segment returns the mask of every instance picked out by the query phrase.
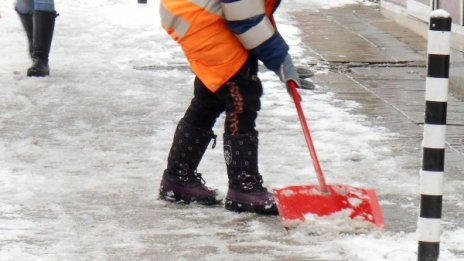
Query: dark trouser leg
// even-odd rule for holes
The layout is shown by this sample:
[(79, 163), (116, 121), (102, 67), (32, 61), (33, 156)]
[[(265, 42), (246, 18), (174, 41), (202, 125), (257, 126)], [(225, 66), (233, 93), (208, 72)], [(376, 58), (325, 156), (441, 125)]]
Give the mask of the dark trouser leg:
[(225, 102), (219, 98), (217, 94), (212, 92), (197, 78), (195, 78), (194, 85), (194, 96), (183, 118), (185, 121), (200, 128), (207, 130), (211, 130), (220, 114), (225, 111)]
[(179, 122), (173, 139), (173, 143), (169, 152), (167, 168), (164, 173), (160, 186), (160, 198), (172, 201), (182, 201), (188, 203), (194, 201), (207, 205), (219, 203), (223, 200), (217, 195), (217, 191), (205, 186), (202, 176), (197, 171), (198, 166), (211, 140), (216, 137), (213, 132), (212, 129), (216, 119), (223, 110), (224, 106), (217, 99), (214, 93), (211, 92), (196, 78), (195, 85), (194, 97), (183, 118)]
[(218, 95), (226, 102), (226, 114), (224, 140), (224, 156), (227, 166), (227, 172), (229, 180), (229, 189), (226, 196), (225, 205), (226, 209), (237, 212), (247, 211), (260, 214), (277, 215), (277, 208), (272, 193), (268, 192), (262, 185), (263, 181), (258, 169), (258, 133), (255, 129), (255, 121), (257, 117), (257, 113), (260, 109), (260, 98), (262, 94), (262, 85), (258, 78), (251, 74), (243, 74), (244, 69), (219, 90)]

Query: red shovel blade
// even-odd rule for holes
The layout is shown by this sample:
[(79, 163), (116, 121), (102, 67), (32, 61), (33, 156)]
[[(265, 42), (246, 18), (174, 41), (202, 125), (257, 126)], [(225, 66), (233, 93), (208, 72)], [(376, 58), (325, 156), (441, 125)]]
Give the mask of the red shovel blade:
[(351, 210), (350, 218), (355, 219), (361, 219), (372, 223), (381, 229), (385, 228), (381, 210), (374, 190), (370, 189), (362, 189), (354, 187), (342, 185), (331, 185), (327, 186), (329, 192), (325, 193), (320, 191), (318, 186), (310, 185), (292, 186), (280, 189), (274, 190), (274, 193), (279, 213), (281, 217), (284, 227), (288, 228), (287, 224), (295, 224), (295, 221), (305, 221), (305, 214), (311, 214), (319, 216), (327, 216), (345, 210)]

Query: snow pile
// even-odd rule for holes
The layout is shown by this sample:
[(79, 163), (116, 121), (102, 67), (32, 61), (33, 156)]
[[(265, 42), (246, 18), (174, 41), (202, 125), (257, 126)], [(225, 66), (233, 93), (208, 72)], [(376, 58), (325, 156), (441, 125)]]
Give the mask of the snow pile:
[[(0, 53), (0, 211), (0, 255), (2, 260), (351, 260), (416, 260), (417, 240), (415, 232), (380, 232), (365, 223), (350, 219), (343, 213), (323, 218), (307, 215), (305, 223), (286, 233), (279, 218), (228, 212), (221, 206), (209, 208), (201, 206), (172, 204), (157, 200), (157, 191), (177, 122), (183, 114), (191, 99), (193, 76), (179, 47), (159, 26), (158, 1), (150, 1), (142, 7), (134, 0), (56, 1), (58, 16), (51, 56), (51, 78), (32, 79), (25, 76), (26, 68), (30, 65), (25, 34), (13, 8), (14, 0), (0, 1)], [(401, 172), (402, 163), (393, 156), (390, 146), (396, 136), (385, 128), (372, 125), (365, 116), (352, 113), (361, 104), (351, 101), (339, 100), (324, 86), (318, 86), (318, 91), (302, 93), (303, 103), (318, 153), (329, 183), (348, 184), (361, 187), (377, 187), (379, 194), (405, 197), (402, 209), (416, 207), (409, 199), (417, 195), (414, 174)], [(272, 187), (282, 187), (292, 184), (317, 183), (294, 107), (284, 87), (272, 72), (263, 72), (261, 76), (265, 90), (257, 126), (260, 132), (260, 165), (266, 184)], [(219, 118), (214, 130), (218, 137), (218, 148), (207, 150), (199, 169), (209, 185), (225, 193), (228, 186), (223, 153), (220, 148), (223, 118)], [(308, 58), (298, 30), (282, 8), (278, 18), (298, 63), (304, 63)], [(460, 260), (456, 253), (462, 252), (463, 228), (443, 233), (440, 258), (449, 261)], [(282, 3), (297, 4), (306, 8), (329, 8), (346, 4), (360, 4), (364, 1), (289, 0)], [(386, 199), (381, 202), (384, 208), (396, 202)], [(157, 64), (146, 70), (133, 69)]]

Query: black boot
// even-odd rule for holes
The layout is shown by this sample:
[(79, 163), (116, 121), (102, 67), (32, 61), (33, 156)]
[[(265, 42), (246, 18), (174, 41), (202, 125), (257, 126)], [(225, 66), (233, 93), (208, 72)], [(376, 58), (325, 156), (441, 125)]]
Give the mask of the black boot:
[(170, 201), (181, 201), (186, 203), (195, 202), (206, 205), (219, 204), (222, 200), (216, 190), (206, 187), (205, 182), (200, 173), (197, 173), (197, 168), (212, 138), (214, 138), (213, 149), (215, 145), (216, 137), (212, 132), (195, 127), (181, 120), (178, 125), (175, 133), (172, 146), (169, 153), (167, 168), (164, 172), (159, 191), (159, 198)]
[(20, 18), (20, 20), (23, 26), (27, 36), (28, 42), (28, 48), (30, 56), (32, 57), (32, 51), (33, 31), (33, 17), (31, 13), (27, 14), (23, 14), (17, 11), (18, 14)]
[(263, 180), (258, 170), (258, 133), (249, 134), (224, 135), (224, 155), (227, 166), (227, 170), (229, 179), (229, 187), (225, 202), (225, 208), (232, 211), (238, 212), (242, 211), (268, 215), (278, 215), (277, 208), (273, 195), (262, 186)]
[(36, 76), (41, 77), (49, 75), (49, 66), (48, 61), (50, 49), (52, 41), (55, 23), (55, 19), (57, 16), (57, 12), (41, 11), (34, 11), (33, 16), (33, 25), (32, 48), (32, 55), (33, 65), (29, 68), (27, 72), (27, 76)]

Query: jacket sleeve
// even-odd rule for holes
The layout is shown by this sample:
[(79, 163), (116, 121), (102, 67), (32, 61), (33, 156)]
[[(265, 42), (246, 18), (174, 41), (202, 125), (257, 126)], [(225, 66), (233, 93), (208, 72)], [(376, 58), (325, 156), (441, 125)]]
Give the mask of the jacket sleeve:
[(277, 70), (283, 62), (288, 53), (289, 48), (285, 41), (271, 21), (271, 17), (266, 16), (265, 11), (265, 0), (221, 0), (222, 10), (223, 8), (224, 18), (228, 27), (238, 38), (244, 47), (251, 52), (269, 69), (273, 71)]

